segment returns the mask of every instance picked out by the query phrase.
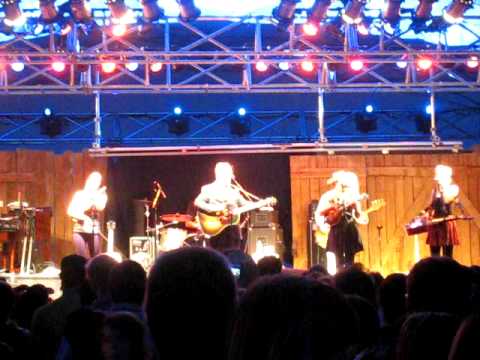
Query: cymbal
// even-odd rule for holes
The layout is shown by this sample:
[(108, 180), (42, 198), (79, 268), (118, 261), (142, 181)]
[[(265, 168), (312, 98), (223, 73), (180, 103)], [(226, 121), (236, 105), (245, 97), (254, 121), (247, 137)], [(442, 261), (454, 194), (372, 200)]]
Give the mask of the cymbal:
[(190, 222), (193, 220), (192, 216), (185, 214), (181, 214), (177, 213), (175, 214), (169, 214), (161, 215), (160, 217), (161, 221), (166, 222)]

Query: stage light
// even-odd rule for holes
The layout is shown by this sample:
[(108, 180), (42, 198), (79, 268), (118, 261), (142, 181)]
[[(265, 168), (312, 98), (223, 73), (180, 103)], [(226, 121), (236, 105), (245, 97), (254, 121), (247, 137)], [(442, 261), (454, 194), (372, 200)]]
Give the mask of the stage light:
[(433, 62), (431, 59), (423, 57), (424, 58), (419, 58), (417, 61), (417, 65), (420, 70), (428, 70), (432, 67), (433, 63)]
[(381, 152), (383, 155), (387, 155), (390, 154), (390, 150), (387, 148), (385, 148), (381, 150)]
[(127, 26), (124, 24), (116, 24), (112, 26), (112, 35), (116, 37), (122, 37), (127, 31)]
[(363, 69), (364, 65), (363, 61), (359, 59), (355, 59), (350, 62), (350, 66), (352, 70), (357, 71), (359, 71)]
[(139, 66), (140, 65), (136, 62), (130, 62), (125, 65), (125, 66), (129, 71), (133, 72), (137, 70)]
[(318, 34), (319, 28), (320, 23), (326, 16), (328, 9), (331, 4), (331, 0), (316, 0), (312, 6), (307, 12), (307, 22), (303, 26), (303, 30), (305, 34), (309, 36), (314, 36)]
[(319, 30), (318, 25), (315, 24), (311, 22), (306, 22), (302, 27), (304, 34), (308, 36), (315, 36), (317, 35)]
[(242, 107), (238, 109), (238, 115), (241, 116), (245, 116), (246, 114), (246, 109)]
[(383, 10), (383, 19), (389, 23), (393, 25), (397, 25), (399, 21), (401, 16), (400, 11), (403, 0), (388, 0), (385, 2), (385, 6)]
[(45, 108), (44, 111), (44, 115), (47, 116), (51, 116), (52, 114), (52, 112), (50, 108)]
[(287, 28), (293, 22), (295, 15), (296, 6), (299, 0), (280, 0), (280, 4), (275, 8), (273, 9), (272, 14), (273, 18), (281, 28)]
[(377, 130), (377, 121), (376, 116), (370, 113), (357, 113), (354, 118), (354, 122), (357, 130), (360, 132), (364, 133), (368, 133)]
[(174, 108), (174, 116), (170, 117), (167, 121), (168, 129), (169, 132), (178, 136), (182, 135), (188, 132), (189, 130), (189, 124), (190, 122), (188, 117), (182, 116), (183, 111), (181, 107), (178, 106)]
[(357, 25), (357, 30), (360, 35), (367, 36), (370, 34), (369, 27), (364, 23), (362, 22)]
[(431, 115), (432, 111), (432, 107), (430, 104), (426, 106), (425, 109), (425, 113), (429, 115)]
[(343, 13), (342, 17), (345, 22), (346, 23), (351, 25), (353, 24), (357, 24), (361, 23), (363, 15), (363, 9), (367, 2), (367, 0), (350, 0), (347, 4)]
[(405, 69), (406, 68), (408, 64), (407, 61), (406, 61), (400, 60), (402, 61), (397, 61), (396, 64), (397, 67), (401, 69)]
[(13, 71), (18, 72), (20, 72), (24, 70), (25, 66), (25, 64), (21, 62), (13, 62), (15, 63), (11, 63), (11, 65), (10, 65)]
[(195, 6), (194, 0), (176, 0), (179, 5), (180, 9), (180, 13), (179, 15), (180, 19), (187, 22), (196, 20), (201, 14), (201, 10)]
[(445, 21), (451, 24), (455, 24), (459, 23), (463, 21), (464, 14), (467, 10), (473, 6), (474, 2), (473, 0), (453, 0), (452, 2), (445, 11), (443, 15)]
[(141, 2), (143, 9), (143, 17), (146, 22), (153, 22), (164, 16), (164, 10), (160, 7), (159, 6), (157, 0), (141, 0)]
[(314, 66), (313, 62), (308, 60), (305, 60), (301, 62), (301, 69), (306, 72), (312, 72), (314, 70)]
[(176, 106), (173, 111), (175, 115), (181, 115), (183, 111), (181, 107), (177, 106)]
[(280, 70), (284, 71), (288, 71), (290, 67), (290, 64), (287, 62), (280, 62), (279, 65), (278, 64)]
[(114, 72), (116, 68), (116, 64), (113, 62), (104, 62), (101, 64), (102, 70), (103, 72), (108, 74)]
[(113, 24), (114, 23), (125, 23), (120, 19), (122, 19), (126, 16), (129, 11), (129, 10), (124, 1), (125, 0), (106, 0), (107, 5), (110, 11)]
[(161, 71), (163, 66), (164, 65), (160, 62), (155, 62), (150, 64), (150, 70), (155, 73)]
[(55, 4), (55, 0), (40, 0), (39, 3), (41, 15), (41, 19), (44, 23), (49, 24), (55, 22), (58, 16), (58, 10)]
[(91, 20), (91, 10), (88, 4), (85, 0), (70, 0), (70, 11), (73, 18), (76, 22), (81, 23), (89, 23)]
[(426, 21), (430, 19), (433, 6), (433, 3), (438, 0), (419, 0), (419, 3), (416, 10), (415, 17), (417, 20), (422, 21)]
[(369, 104), (369, 106), (368, 104), (365, 108), (365, 111), (368, 113), (372, 113), (374, 110), (373, 106)]
[(66, 65), (63, 61), (57, 60), (53, 62), (52, 61), (51, 67), (55, 72), (59, 72), (59, 73), (64, 71), (66, 67)]
[(477, 68), (479, 65), (479, 57), (474, 55), (473, 55), (469, 57), (466, 63), (466, 64), (468, 68), (473, 69)]
[(20, 0), (1, 0), (0, 3), (2, 6), (5, 14), (4, 23), (9, 27), (15, 27), (22, 26), (26, 21), (26, 16), (22, 12), (19, 5)]
[(257, 61), (255, 66), (257, 71), (262, 72), (264, 72), (268, 70), (268, 64), (267, 64), (263, 61)]

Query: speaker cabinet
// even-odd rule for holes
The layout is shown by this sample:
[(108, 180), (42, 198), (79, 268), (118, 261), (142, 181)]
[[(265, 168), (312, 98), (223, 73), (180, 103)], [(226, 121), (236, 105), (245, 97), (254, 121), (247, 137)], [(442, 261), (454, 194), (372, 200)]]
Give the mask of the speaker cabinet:
[(256, 227), (270, 227), (272, 223), (273, 224), (278, 224), (278, 218), (279, 218), (277, 210), (269, 211), (255, 210), (250, 212), (249, 211), (250, 219), (250, 226), (255, 228)]
[(129, 259), (138, 262), (147, 272), (151, 268), (154, 263), (156, 257), (155, 250), (155, 241), (154, 237), (138, 236), (134, 236), (129, 238)]
[(247, 253), (250, 255), (256, 254), (257, 248), (263, 247), (262, 248), (270, 247), (269, 248), (274, 250), (282, 258), (284, 253), (283, 234), (283, 229), (278, 226), (270, 226), (272, 227), (258, 228), (249, 228), (247, 238)]

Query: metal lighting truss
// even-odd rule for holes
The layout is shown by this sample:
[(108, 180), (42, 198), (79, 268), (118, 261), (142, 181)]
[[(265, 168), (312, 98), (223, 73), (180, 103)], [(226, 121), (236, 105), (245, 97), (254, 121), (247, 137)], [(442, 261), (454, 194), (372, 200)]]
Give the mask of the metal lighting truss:
[[(451, 48), (441, 45), (432, 47), (423, 42), (412, 42), (402, 39), (402, 33), (390, 34), (380, 24), (377, 29), (381, 36), (370, 37), (368, 44), (362, 43), (354, 29), (346, 25), (344, 39), (334, 46), (304, 36), (299, 30), (299, 24), (290, 27), (289, 31), (275, 38), (272, 34), (273, 26), (269, 17), (245, 17), (241, 18), (200, 18), (196, 23), (188, 23), (175, 18), (166, 18), (151, 26), (151, 35), (137, 32), (138, 26), (132, 25), (124, 37), (111, 36), (109, 26), (98, 26), (91, 31), (100, 34), (95, 41), (82, 41), (77, 24), (66, 40), (54, 33), (39, 39), (18, 36), (0, 45), (0, 60), (4, 63), (20, 61), (25, 63), (25, 70), (17, 73), (4, 66), (0, 72), (0, 94), (73, 94), (96, 93), (218, 93), (231, 92), (263, 93), (372, 92), (467, 92), (480, 90), (480, 69), (467, 69), (464, 62), (480, 47), (480, 35), (473, 31), (477, 41), (464, 48)], [(435, 64), (427, 71), (417, 70), (416, 59), (423, 56), (431, 57)], [(101, 73), (99, 64), (106, 61), (116, 62), (117, 71), (110, 74)], [(365, 64), (364, 70), (353, 72), (347, 64), (359, 56)], [(316, 64), (314, 73), (305, 73), (298, 65), (306, 58)], [(52, 71), (51, 66), (52, 61), (63, 61), (68, 65), (62, 75)], [(265, 73), (255, 71), (255, 64), (260, 60), (270, 65)], [(148, 65), (157, 62), (164, 64), (161, 72), (153, 73)], [(129, 71), (123, 65), (134, 62), (140, 65), (137, 71)], [(289, 69), (281, 70), (278, 65), (283, 62), (291, 64)], [(398, 62), (407, 62), (404, 69), (396, 67)]]

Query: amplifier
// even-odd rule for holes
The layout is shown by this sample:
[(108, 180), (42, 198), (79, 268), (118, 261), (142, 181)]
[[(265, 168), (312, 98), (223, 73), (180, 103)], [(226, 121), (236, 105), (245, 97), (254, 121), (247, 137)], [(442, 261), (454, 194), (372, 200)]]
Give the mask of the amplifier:
[(261, 257), (276, 254), (283, 258), (284, 247), (283, 240), (283, 229), (278, 226), (273, 227), (261, 228), (249, 228), (247, 236), (247, 253), (253, 257)]
[(148, 272), (153, 265), (156, 258), (155, 253), (155, 237), (138, 236), (134, 236), (129, 238), (129, 259), (137, 262)]
[(260, 228), (265, 227), (269, 227), (271, 223), (272, 224), (277, 224), (279, 216), (278, 215), (278, 211), (276, 210), (271, 211), (261, 210), (254, 210), (249, 213), (250, 217), (250, 226), (255, 228), (260, 227)]

